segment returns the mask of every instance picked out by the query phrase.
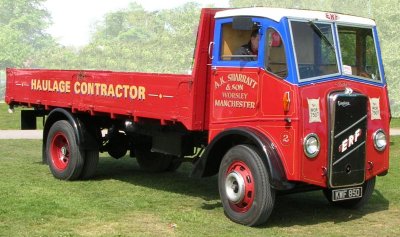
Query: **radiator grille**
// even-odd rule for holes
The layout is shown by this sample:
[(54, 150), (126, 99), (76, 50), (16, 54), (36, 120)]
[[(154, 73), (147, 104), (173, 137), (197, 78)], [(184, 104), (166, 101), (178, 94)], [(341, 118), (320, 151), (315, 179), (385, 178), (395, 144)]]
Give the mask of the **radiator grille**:
[(365, 161), (367, 122), (367, 97), (360, 94), (355, 94), (335, 93), (329, 96), (330, 106), (330, 129), (331, 135), (330, 139), (331, 149), (329, 165), (329, 182), (331, 187), (342, 187), (358, 185), (364, 183), (365, 173)]

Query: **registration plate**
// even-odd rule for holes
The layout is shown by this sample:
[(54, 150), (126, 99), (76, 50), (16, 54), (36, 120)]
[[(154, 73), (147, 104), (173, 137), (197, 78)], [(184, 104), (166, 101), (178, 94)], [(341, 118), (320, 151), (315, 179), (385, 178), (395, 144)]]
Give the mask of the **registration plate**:
[(342, 189), (332, 190), (332, 201), (338, 201), (352, 199), (361, 198), (362, 196), (362, 187), (357, 187), (353, 188), (348, 188)]

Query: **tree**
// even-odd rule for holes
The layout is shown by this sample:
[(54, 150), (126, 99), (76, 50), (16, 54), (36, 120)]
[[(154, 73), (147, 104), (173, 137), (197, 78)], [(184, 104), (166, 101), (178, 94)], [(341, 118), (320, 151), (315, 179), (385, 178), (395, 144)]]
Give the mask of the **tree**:
[(127, 9), (107, 14), (104, 20), (98, 24), (93, 36), (93, 40), (88, 46), (84, 48), (80, 54), (84, 65), (88, 68), (129, 71), (152, 72), (185, 73), (191, 68), (194, 47), (200, 10), (199, 5), (192, 3), (187, 4), (181, 7), (173, 9), (150, 12), (145, 11), (140, 5), (133, 3)]
[(51, 42), (51, 37), (44, 32), (50, 23), (50, 17), (47, 11), (42, 7), (42, 3), (46, 0), (0, 0), (0, 45), (2, 46), (0, 49), (0, 68), (11, 67), (30, 66), (28, 65), (32, 60), (32, 56), (38, 51), (45, 47), (49, 40)]
[(398, 50), (400, 46), (400, 40), (398, 31), (400, 24), (400, 5), (398, 0), (387, 0), (381, 1), (373, 0), (371, 6), (372, 17), (375, 18), (378, 28), (378, 34), (379, 34), (382, 51), (382, 55), (385, 68), (386, 77), (388, 82), (389, 95), (393, 117), (400, 117), (400, 81), (398, 75), (400, 75), (399, 60), (399, 55)]

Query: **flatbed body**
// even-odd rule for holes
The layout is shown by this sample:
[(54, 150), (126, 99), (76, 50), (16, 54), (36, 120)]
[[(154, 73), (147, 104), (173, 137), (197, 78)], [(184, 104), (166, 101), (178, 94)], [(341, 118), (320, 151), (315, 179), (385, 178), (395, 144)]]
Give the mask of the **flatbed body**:
[(132, 73), (101, 71), (48, 70), (39, 70), (7, 69), (9, 89), (6, 99), (6, 103), (17, 103), (31, 107), (42, 106), (46, 109), (57, 107), (65, 108), (75, 112), (86, 112), (92, 115), (101, 114), (107, 115), (112, 118), (121, 117), (130, 117), (136, 120), (143, 118), (156, 119), (166, 123), (181, 122), (188, 130), (201, 130), (204, 122), (204, 113), (196, 112), (198, 108), (204, 109), (204, 102), (195, 104), (194, 97), (193, 77), (189, 75), (177, 75), (142, 73)]

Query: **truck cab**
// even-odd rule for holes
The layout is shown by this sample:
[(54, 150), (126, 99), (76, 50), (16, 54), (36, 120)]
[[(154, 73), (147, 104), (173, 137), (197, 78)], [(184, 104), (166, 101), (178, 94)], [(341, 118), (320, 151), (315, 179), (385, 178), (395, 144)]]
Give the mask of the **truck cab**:
[[(288, 9), (250, 8), (228, 10), (215, 13), (214, 41), (210, 45), (212, 49), (209, 138), (210, 148), (214, 161), (222, 158), (222, 164), (217, 166), (205, 161), (199, 166), (206, 167), (204, 176), (220, 173), (220, 191), (225, 209), (231, 219), (243, 223), (255, 203), (256, 183), (246, 182), (252, 177), (251, 167), (238, 156), (232, 154), (229, 149), (236, 149), (235, 153), (243, 155), (249, 148), (264, 157), (270, 184), (275, 191), (295, 189), (304, 184), (323, 189), (328, 201), (345, 206), (356, 206), (368, 199), (377, 175), (385, 175), (388, 169), (388, 151), (390, 115), (385, 77), (376, 27), (374, 20), (334, 13)], [(240, 46), (250, 48), (255, 30), (259, 39), (258, 51), (241, 54)], [(257, 159), (249, 152), (250, 159)], [(213, 143), (218, 147), (213, 150)], [(345, 190), (339, 194), (338, 189)]]

